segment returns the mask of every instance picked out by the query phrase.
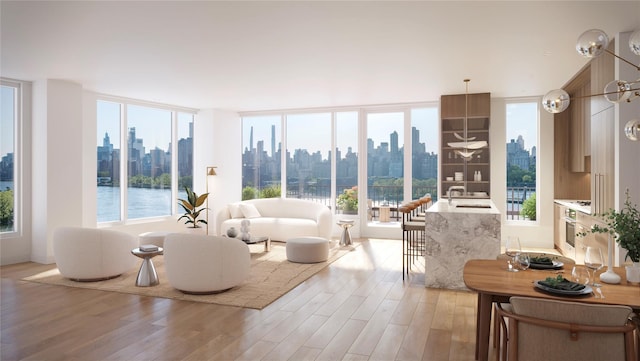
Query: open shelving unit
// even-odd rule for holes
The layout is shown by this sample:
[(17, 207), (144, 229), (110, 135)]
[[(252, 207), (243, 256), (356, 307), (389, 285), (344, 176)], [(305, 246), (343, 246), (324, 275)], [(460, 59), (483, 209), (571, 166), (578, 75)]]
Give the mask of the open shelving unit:
[[(455, 134), (462, 136), (465, 132), (465, 117), (467, 126), (466, 135), (469, 138), (475, 137), (474, 141), (484, 141), (489, 142), (490, 112), (490, 93), (467, 94), (467, 111), (465, 115), (465, 94), (451, 95), (441, 95), (441, 168), (440, 177), (442, 197), (446, 197), (446, 193), (450, 186), (464, 185), (468, 193), (485, 192), (486, 196), (476, 196), (480, 198), (490, 198), (490, 145), (476, 151), (470, 159), (466, 159), (456, 153), (457, 148), (450, 147), (448, 143), (460, 141)], [(455, 181), (455, 172), (463, 172), (464, 179), (460, 181)], [(474, 176), (476, 171), (480, 172), (482, 180), (475, 180)], [(446, 177), (453, 177), (454, 181), (448, 181)]]

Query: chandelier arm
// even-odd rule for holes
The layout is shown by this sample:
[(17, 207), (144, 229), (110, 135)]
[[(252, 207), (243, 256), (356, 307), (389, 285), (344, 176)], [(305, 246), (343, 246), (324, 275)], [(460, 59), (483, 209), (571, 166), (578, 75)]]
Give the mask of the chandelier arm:
[(606, 49), (603, 49), (604, 51), (625, 62), (635, 68), (636, 68), (636, 70), (640, 71), (640, 65), (637, 65), (619, 56), (613, 52), (610, 51)]
[[(571, 100), (576, 99), (586, 98), (598, 96), (602, 96), (611, 94), (624, 93), (620, 91), (613, 91), (611, 92), (606, 92), (602, 93), (594, 94), (579, 96), (571, 96), (570, 98)], [(640, 93), (637, 92), (640, 91), (640, 88), (632, 88), (626, 91), (633, 92), (636, 96)]]

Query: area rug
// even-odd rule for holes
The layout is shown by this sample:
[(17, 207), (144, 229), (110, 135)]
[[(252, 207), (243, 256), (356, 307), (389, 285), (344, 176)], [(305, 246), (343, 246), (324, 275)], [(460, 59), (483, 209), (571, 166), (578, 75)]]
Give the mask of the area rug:
[(140, 295), (244, 307), (258, 309), (262, 309), (307, 279), (357, 247), (359, 243), (355, 242), (353, 246), (343, 247), (333, 246), (329, 252), (329, 257), (326, 262), (311, 264), (305, 264), (289, 262), (286, 257), (286, 250), (284, 244), (274, 242), (270, 252), (265, 252), (263, 244), (249, 245), (251, 252), (251, 266), (249, 278), (242, 284), (222, 293), (207, 295), (190, 295), (182, 293), (169, 285), (165, 274), (163, 257), (159, 256), (152, 258), (159, 277), (160, 284), (152, 287), (136, 287), (135, 283), (139, 266), (116, 278), (104, 281), (94, 282), (75, 282), (61, 276), (57, 268), (27, 277), (22, 280), (40, 283), (134, 294)]

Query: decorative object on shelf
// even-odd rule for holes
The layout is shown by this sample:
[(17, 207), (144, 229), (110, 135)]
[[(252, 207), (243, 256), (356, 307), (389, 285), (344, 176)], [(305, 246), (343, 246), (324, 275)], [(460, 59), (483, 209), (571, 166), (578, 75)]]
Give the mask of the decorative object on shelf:
[(250, 221), (247, 219), (241, 220), (240, 237), (243, 241), (247, 241), (251, 240), (250, 231)]
[[(640, 65), (635, 64), (608, 50), (609, 39), (607, 35), (604, 31), (597, 29), (590, 29), (581, 34), (577, 41), (576, 49), (579, 54), (587, 58), (594, 58), (599, 56), (605, 52), (630, 65), (640, 71)], [(584, 98), (598, 96), (602, 96), (611, 103), (630, 102), (634, 99), (640, 97), (640, 79), (632, 81), (618, 80), (612, 81), (605, 85), (602, 93), (579, 96), (575, 96), (574, 99)], [(571, 98), (565, 90), (561, 89), (556, 89), (549, 92), (543, 97), (542, 102), (544, 109), (551, 113), (559, 113), (564, 111), (570, 106)], [(626, 123), (625, 130), (625, 134), (628, 139), (635, 141), (639, 139), (638, 135), (640, 132), (640, 119), (634, 119)], [(631, 35), (629, 39), (629, 46), (631, 51), (636, 55), (640, 55), (640, 30), (636, 30)]]
[[(613, 245), (611, 241), (612, 237), (615, 237), (615, 241), (623, 248), (627, 251), (625, 259), (629, 259), (633, 262), (633, 266), (627, 266), (627, 280), (630, 282), (640, 282), (640, 278), (634, 279), (633, 276), (640, 277), (640, 212), (637, 206), (631, 202), (628, 188), (625, 193), (626, 195), (624, 206), (620, 211), (610, 209), (602, 214), (606, 226), (594, 225), (589, 232), (602, 233), (608, 233), (609, 237), (608, 256), (608, 270), (601, 275), (601, 281), (608, 283), (618, 283), (620, 280), (615, 281), (616, 276), (612, 269), (613, 257)], [(586, 233), (579, 233), (580, 237), (586, 235)]]
[(202, 211), (207, 208), (201, 208), (205, 201), (208, 197), (208, 193), (203, 194), (199, 196), (188, 187), (184, 187), (187, 194), (187, 199), (178, 199), (178, 204), (181, 205), (185, 212), (178, 220), (179, 221), (184, 218), (186, 219), (185, 224), (192, 224), (191, 228), (200, 228), (199, 223), (208, 224), (207, 220), (202, 219), (198, 219)]
[[(216, 176), (217, 174), (215, 170), (218, 167), (212, 166), (207, 166), (206, 171), (206, 191), (208, 195), (209, 193), (209, 178), (213, 176)], [(206, 233), (208, 236), (209, 232), (208, 222), (209, 208), (209, 201), (207, 197), (207, 204), (206, 211), (207, 209), (206, 216)]]
[(465, 84), (466, 88), (465, 93), (465, 110), (464, 123), (463, 134), (461, 137), (458, 133), (454, 133), (454, 136), (462, 142), (449, 142), (448, 145), (453, 148), (460, 148), (455, 150), (455, 153), (463, 157), (465, 161), (469, 160), (475, 154), (477, 150), (484, 148), (488, 146), (488, 141), (475, 141), (476, 137), (468, 137), (468, 91), (469, 83), (470, 79), (464, 79)]

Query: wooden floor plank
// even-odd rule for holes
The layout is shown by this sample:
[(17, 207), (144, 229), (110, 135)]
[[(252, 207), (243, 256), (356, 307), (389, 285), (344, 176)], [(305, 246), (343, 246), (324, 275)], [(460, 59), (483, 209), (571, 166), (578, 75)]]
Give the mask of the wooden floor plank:
[[(54, 269), (56, 265), (42, 265), (30, 262), (1, 267), (0, 338), (0, 359), (5, 360), (184, 360), (188, 361), (217, 360), (474, 360), (475, 349), (476, 293), (424, 288), (424, 275), (417, 271), (417, 265), (402, 282), (401, 257), (401, 242), (394, 240), (359, 240), (361, 245), (265, 308), (259, 310), (34, 283), (20, 280), (24, 277)], [(490, 347), (490, 358), (495, 352)]]

